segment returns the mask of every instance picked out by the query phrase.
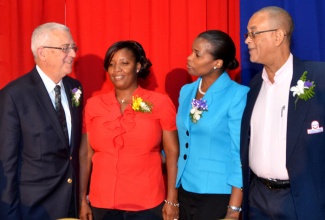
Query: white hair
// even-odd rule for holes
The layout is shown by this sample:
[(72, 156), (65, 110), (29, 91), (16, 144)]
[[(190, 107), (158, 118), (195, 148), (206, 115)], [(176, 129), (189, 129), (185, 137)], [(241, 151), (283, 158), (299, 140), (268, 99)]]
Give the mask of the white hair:
[(55, 30), (63, 30), (67, 32), (70, 32), (70, 29), (66, 26), (65, 25), (53, 22), (49, 22), (51, 23), (46, 23), (39, 26), (33, 31), (31, 39), (31, 50), (35, 59), (37, 56), (37, 49), (45, 43), (50, 37), (51, 32)]

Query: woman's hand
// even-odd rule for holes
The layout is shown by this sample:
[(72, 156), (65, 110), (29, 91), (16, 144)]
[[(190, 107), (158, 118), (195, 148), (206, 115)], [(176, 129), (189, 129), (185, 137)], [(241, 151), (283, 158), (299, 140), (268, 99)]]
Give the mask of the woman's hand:
[[(227, 215), (226, 213), (225, 219), (239, 219), (240, 214), (240, 209), (242, 201), (242, 192), (241, 188), (238, 188), (233, 186), (232, 189), (231, 195), (228, 208), (227, 211)], [(238, 208), (239, 210), (237, 210)]]
[(166, 220), (174, 220), (179, 218), (179, 207), (175, 206), (165, 203), (162, 210), (163, 219)]
[(162, 210), (163, 218), (165, 220), (173, 220), (178, 219), (179, 215), (179, 207), (174, 205), (178, 203), (178, 190), (175, 186), (176, 182), (177, 168), (177, 162), (179, 154), (178, 138), (176, 130), (170, 131), (163, 130), (163, 144), (164, 150), (166, 157), (167, 179), (167, 195), (165, 203)]
[(82, 135), (81, 143), (79, 151), (80, 169), (79, 195), (80, 201), (80, 210), (79, 215), (81, 220), (92, 220), (92, 212), (90, 207), (88, 203), (87, 193), (89, 178), (90, 178), (91, 168), (92, 163), (91, 163), (94, 152), (89, 144), (88, 135), (87, 133), (86, 133)]
[(81, 204), (79, 215), (80, 220), (93, 220), (92, 213), (91, 209), (89, 205), (86, 201), (83, 201)]
[(226, 213), (225, 219), (239, 219), (240, 212), (229, 209), (227, 211), (227, 215)]

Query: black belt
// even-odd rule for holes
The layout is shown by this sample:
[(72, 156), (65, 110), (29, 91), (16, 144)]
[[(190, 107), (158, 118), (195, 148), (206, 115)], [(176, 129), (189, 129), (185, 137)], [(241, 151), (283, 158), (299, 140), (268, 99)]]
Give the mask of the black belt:
[(290, 181), (288, 180), (269, 179), (266, 179), (259, 177), (256, 176), (257, 179), (266, 186), (270, 189), (283, 189), (290, 188)]

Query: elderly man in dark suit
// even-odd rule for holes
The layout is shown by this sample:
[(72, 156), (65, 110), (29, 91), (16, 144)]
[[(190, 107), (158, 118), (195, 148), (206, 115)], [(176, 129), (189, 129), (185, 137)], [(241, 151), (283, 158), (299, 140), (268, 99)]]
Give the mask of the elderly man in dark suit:
[(27, 219), (51, 220), (66, 217), (77, 217), (78, 196), (77, 189), (79, 166), (78, 153), (81, 135), (82, 117), (82, 90), (80, 82), (67, 76), (71, 71), (77, 49), (69, 30), (66, 26), (56, 23), (46, 23), (36, 28), (32, 35), (31, 47), (36, 65), (30, 72), (8, 84), (0, 92), (0, 163), (2, 172), (0, 182), (0, 219), (12, 220)]
[(290, 40), (293, 29), (293, 22), (291, 16), (284, 10), (278, 7), (271, 6), (262, 9), (253, 14), (248, 23), (248, 33), (245, 42), (248, 46), (251, 62), (264, 64), (263, 70), (253, 78), (250, 84), (251, 89), (248, 94), (247, 103), (243, 116), (241, 134), (241, 155), (243, 174), (243, 219), (257, 220), (270, 219), (325, 219), (325, 135), (323, 127), (325, 123), (325, 63), (318, 62), (302, 61), (292, 55), (290, 51)]

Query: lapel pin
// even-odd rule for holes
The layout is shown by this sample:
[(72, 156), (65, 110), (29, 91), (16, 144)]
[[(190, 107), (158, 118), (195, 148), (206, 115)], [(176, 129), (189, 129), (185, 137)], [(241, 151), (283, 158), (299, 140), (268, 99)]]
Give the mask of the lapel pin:
[(311, 129), (307, 129), (307, 133), (309, 134), (313, 134), (323, 132), (323, 127), (319, 127), (319, 122), (315, 120), (311, 122)]

